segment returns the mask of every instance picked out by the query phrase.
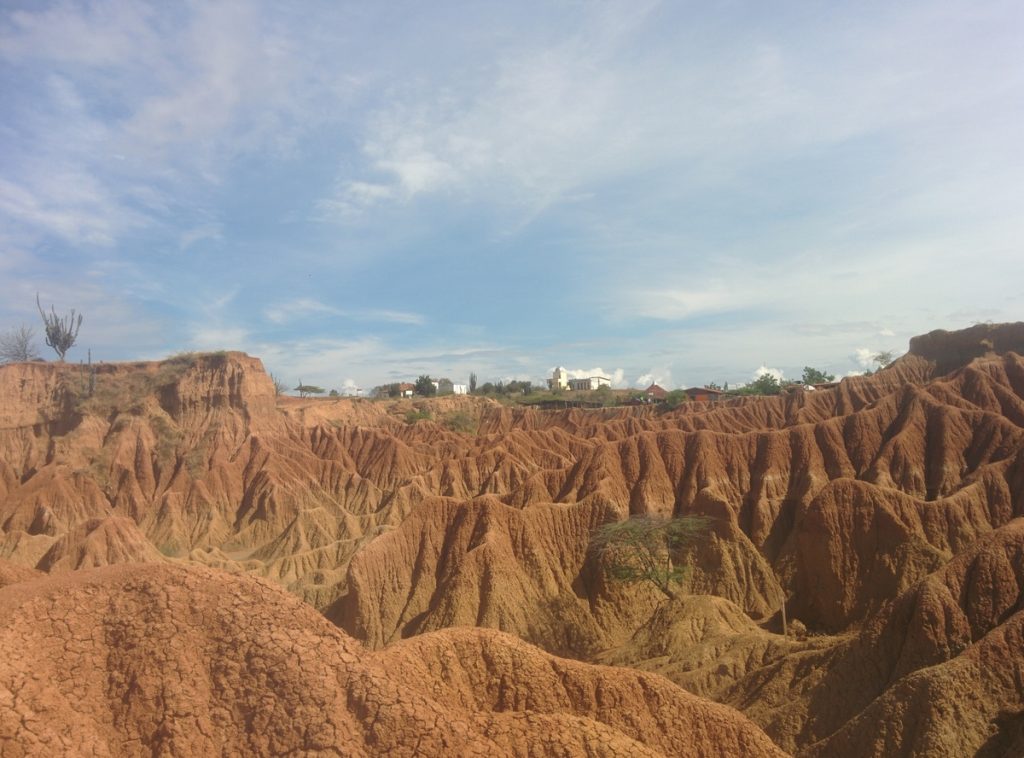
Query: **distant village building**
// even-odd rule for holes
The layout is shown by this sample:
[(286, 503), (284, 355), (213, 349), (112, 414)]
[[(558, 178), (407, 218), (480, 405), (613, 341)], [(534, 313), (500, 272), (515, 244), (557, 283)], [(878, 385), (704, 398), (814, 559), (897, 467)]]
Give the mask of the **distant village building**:
[(725, 392), (721, 390), (703, 387), (686, 388), (683, 392), (691, 401), (713, 401), (718, 400), (725, 396)]
[(568, 379), (568, 386), (570, 390), (575, 391), (595, 390), (603, 386), (611, 387), (611, 380), (606, 377), (595, 376), (586, 378)]
[(404, 398), (409, 397), (413, 397), (415, 390), (415, 385), (410, 383), (400, 383), (398, 386), (399, 396)]
[(665, 389), (656, 384), (652, 384), (644, 391), (643, 396), (647, 402), (661, 402), (667, 399), (668, 393)]
[(548, 386), (550, 390), (563, 390), (569, 388), (568, 372), (563, 367), (558, 367), (553, 370), (552, 378), (548, 380)]
[(464, 384), (458, 384), (453, 382), (447, 378), (442, 378), (432, 382), (438, 395), (446, 395), (450, 394), (463, 395), (468, 394), (468, 386)]

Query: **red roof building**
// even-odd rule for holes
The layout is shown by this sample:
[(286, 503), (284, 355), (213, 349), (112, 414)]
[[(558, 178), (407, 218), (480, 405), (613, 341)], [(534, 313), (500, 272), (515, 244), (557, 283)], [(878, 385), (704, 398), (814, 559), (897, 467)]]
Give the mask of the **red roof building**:
[(721, 399), (726, 394), (721, 390), (703, 387), (686, 388), (684, 392), (691, 401), (713, 401)]
[(645, 398), (649, 401), (662, 401), (666, 399), (669, 393), (663, 388), (656, 384), (651, 384), (643, 393)]

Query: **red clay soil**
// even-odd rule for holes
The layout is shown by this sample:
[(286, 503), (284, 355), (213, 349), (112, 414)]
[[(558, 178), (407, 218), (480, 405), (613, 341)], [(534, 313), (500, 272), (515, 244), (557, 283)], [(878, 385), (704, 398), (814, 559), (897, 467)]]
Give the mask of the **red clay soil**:
[[(259, 361), (239, 353), (186, 356), (161, 363), (100, 365), (91, 397), (79, 367), (35, 363), (0, 367), (0, 564), (56, 573), (130, 561), (193, 563), (265, 578), (300, 598), (368, 647), (387, 655), (460, 625), (502, 630), (559, 655), (659, 672), (691, 691), (742, 710), (787, 752), (810, 755), (1021, 755), (1021, 581), (1017, 534), (1024, 504), (1024, 323), (933, 333), (913, 339), (908, 354), (874, 376), (847, 378), (832, 390), (684, 405), (667, 413), (651, 407), (545, 412), (472, 398), (406, 401), (278, 399)], [(701, 541), (673, 557), (690, 568), (679, 599), (670, 603), (652, 586), (614, 582), (589, 546), (596, 526), (633, 514), (712, 516), (713, 526)], [(407, 411), (427, 409), (434, 419), (405, 424)], [(784, 598), (791, 634), (779, 635)]]
[(784, 755), (755, 725), (733, 710), (691, 695), (657, 676), (557, 659), (507, 634), (483, 629), (447, 630), (371, 654), (305, 604), (270, 583), (199, 567), (122, 565), (15, 583), (0, 590), (0, 755), (98, 755), (121, 756), (182, 755), (539, 755), (663, 756)]

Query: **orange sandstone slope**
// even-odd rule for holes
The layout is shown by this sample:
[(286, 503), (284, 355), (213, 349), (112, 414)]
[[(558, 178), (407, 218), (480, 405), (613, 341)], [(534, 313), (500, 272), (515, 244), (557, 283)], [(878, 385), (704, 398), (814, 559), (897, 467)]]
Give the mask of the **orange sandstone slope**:
[[(841, 751), (846, 735), (898, 732), (907, 752), (953, 731), (975, 750), (1013, 743), (1014, 714), (1024, 703), (1008, 689), (968, 716), (952, 708), (934, 714), (922, 738), (913, 737), (890, 701), (920, 670), (877, 665), (889, 673), (857, 688), (815, 687), (862, 651), (900, 639), (904, 618), (891, 610), (955, 561), (1024, 515), (1024, 323), (915, 337), (910, 353), (874, 376), (845, 379), (834, 390), (684, 406), (663, 414), (651, 408), (551, 412), (503, 408), (476, 398), (452, 398), (426, 403), (277, 399), (259, 361), (237, 353), (184, 357), (157, 364), (99, 366), (92, 395), (79, 367), (23, 363), (0, 370), (0, 559), (50, 573), (127, 560), (193, 562), (274, 579), (373, 648), (458, 625), (497, 627), (555, 653), (660, 671), (694, 691), (742, 708), (788, 751)], [(595, 526), (632, 513), (706, 513), (716, 519), (708, 538), (676, 558), (693, 566), (684, 589), (696, 599), (666, 604), (651, 587), (611, 584), (587, 548)], [(974, 639), (929, 665), (951, 666), (992, 635), (1010, 634), (1016, 600)], [(779, 637), (779, 610), (784, 600), (794, 628), (814, 631), (806, 640)], [(445, 422), (455, 413), (473, 419), (477, 433), (449, 431)], [(407, 410), (432, 407), (435, 420), (404, 424)], [(788, 669), (787, 690), (772, 690), (764, 677)], [(969, 667), (958, 667), (966, 686), (984, 686)], [(1010, 592), (1002, 574), (988, 592)], [(896, 742), (856, 752), (882, 755)]]
[(0, 589), (0, 750), (5, 755), (285, 755), (556, 755), (651, 756), (784, 755), (757, 727), (732, 709), (691, 696), (660, 677), (556, 659), (516, 639), (490, 629), (446, 630), (371, 655), (309, 607), (272, 584), (204, 568), (153, 565), (111, 567), (16, 582)]

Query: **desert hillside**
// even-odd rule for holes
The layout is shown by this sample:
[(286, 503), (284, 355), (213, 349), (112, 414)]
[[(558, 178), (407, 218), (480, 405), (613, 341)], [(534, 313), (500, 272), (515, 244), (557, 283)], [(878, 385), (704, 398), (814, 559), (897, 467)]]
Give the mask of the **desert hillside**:
[[(906, 355), (873, 376), (847, 378), (831, 390), (683, 405), (669, 412), (649, 407), (554, 411), (504, 407), (478, 397), (386, 402), (278, 398), (259, 360), (239, 353), (184, 356), (158, 363), (100, 364), (93, 380), (77, 366), (35, 363), (0, 366), (0, 737), (41, 755), (73, 738), (96, 754), (306, 751), (393, 754), (741, 754), (839, 756), (1024, 755), (1024, 322), (921, 335)], [(679, 596), (669, 600), (651, 585), (615, 582), (590, 545), (598, 526), (637, 514), (709, 516), (708, 532), (673, 557), (690, 568)], [(407, 412), (425, 403), (434, 419), (407, 423)], [(456, 414), (475, 428), (454, 432), (445, 421)]]

